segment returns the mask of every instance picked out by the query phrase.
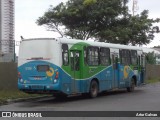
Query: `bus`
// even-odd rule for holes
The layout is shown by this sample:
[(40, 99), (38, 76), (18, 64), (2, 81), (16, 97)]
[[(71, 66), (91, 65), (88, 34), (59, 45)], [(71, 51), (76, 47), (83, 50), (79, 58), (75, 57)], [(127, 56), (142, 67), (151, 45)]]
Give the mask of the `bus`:
[(134, 46), (129, 46), (125, 45), (115, 44), (100, 42), (79, 40), (75, 39), (59, 38), (38, 38), (34, 39), (26, 39), (22, 40), (20, 46), (19, 50), (18, 65), (18, 89), (27, 93), (39, 93), (46, 94), (46, 93), (54, 95), (55, 97), (64, 96), (76, 95), (81, 94), (88, 94), (91, 98), (95, 98), (100, 92), (121, 89), (125, 89), (129, 92), (134, 91), (135, 86), (139, 86), (144, 82), (145, 68), (145, 57), (142, 48)]

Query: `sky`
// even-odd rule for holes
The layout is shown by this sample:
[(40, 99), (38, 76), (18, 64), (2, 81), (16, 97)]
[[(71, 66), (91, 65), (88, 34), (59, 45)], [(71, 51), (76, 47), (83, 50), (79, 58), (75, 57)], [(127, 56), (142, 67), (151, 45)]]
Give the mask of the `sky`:
[[(41, 37), (49, 38), (53, 38), (60, 37), (60, 35), (51, 31), (47, 31), (45, 27), (43, 26), (39, 26), (35, 23), (38, 18), (42, 16), (43, 16), (44, 12), (46, 12), (50, 6), (50, 5), (55, 6), (59, 4), (61, 2), (65, 2), (68, 0), (15, 0), (15, 40), (17, 41), (21, 41), (20, 36), (22, 36), (25, 38), (43, 38)], [(137, 0), (138, 2), (137, 7), (138, 5), (138, 11), (137, 9), (136, 14), (141, 12), (146, 9), (147, 10), (149, 10), (149, 18), (160, 18), (160, 12), (159, 14), (160, 8), (160, 0)], [(147, 47), (151, 47), (155, 46), (160, 45), (160, 33), (158, 34), (156, 34), (154, 39), (151, 43), (147, 45)], [(130, 6), (130, 12), (132, 12), (132, 4), (133, 0), (128, 0), (130, 1), (128, 5)], [(16, 53), (18, 54), (19, 47), (17, 45), (16, 48)], [(159, 26), (160, 28), (160, 24), (156, 24)]]

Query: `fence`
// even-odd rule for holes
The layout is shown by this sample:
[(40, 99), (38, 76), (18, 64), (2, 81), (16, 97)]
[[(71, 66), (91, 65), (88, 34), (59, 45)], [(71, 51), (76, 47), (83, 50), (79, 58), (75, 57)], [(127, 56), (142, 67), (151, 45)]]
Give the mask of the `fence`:
[(7, 63), (1, 63), (0, 61), (0, 90), (13, 90), (17, 89), (17, 78), (18, 80), (17, 75), (17, 64), (15, 63), (11, 63), (5, 62)]
[(146, 77), (145, 75), (146, 80), (151, 79), (160, 79), (160, 65), (153, 65), (147, 64), (146, 67)]

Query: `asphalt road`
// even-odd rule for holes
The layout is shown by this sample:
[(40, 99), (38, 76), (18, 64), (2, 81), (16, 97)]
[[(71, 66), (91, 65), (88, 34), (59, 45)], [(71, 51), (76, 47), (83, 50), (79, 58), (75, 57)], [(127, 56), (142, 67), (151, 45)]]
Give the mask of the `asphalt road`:
[[(52, 97), (44, 98), (37, 100), (31, 100), (23, 102), (14, 103), (6, 105), (0, 106), (0, 111), (160, 111), (160, 83), (155, 83), (157, 84), (151, 84), (143, 86), (136, 88), (134, 92), (130, 93), (125, 90), (114, 91), (101, 94), (96, 98), (94, 99), (88, 99), (90, 98), (80, 96), (68, 98), (63, 100), (56, 99)], [(125, 118), (119, 117), (121, 118), (110, 118), (111, 119), (120, 120), (129, 119), (144, 120), (148, 119), (149, 120), (160, 120), (160, 118), (137, 118), (139, 117), (133, 118)], [(65, 117), (61, 118), (54, 118), (54, 120), (57, 119), (64, 119), (62, 120), (68, 119), (70, 120), (75, 119), (79, 120), (80, 119), (86, 120), (87, 119), (95, 120), (100, 119), (100, 118), (89, 118), (85, 117), (77, 118), (68, 118)], [(102, 118), (101, 116), (101, 119), (107, 120), (108, 118)], [(46, 120), (53, 119), (51, 118), (47, 118)], [(2, 119), (1, 117), (0, 120)]]

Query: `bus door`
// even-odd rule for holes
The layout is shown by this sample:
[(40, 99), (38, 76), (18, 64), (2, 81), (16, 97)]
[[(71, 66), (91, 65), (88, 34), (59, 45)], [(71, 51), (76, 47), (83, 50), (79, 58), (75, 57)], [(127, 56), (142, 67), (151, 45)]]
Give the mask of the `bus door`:
[(77, 83), (79, 82), (78, 79), (80, 79), (81, 72), (80, 69), (80, 58), (81, 54), (80, 53), (82, 52), (78, 51), (70, 51), (70, 55), (71, 65), (71, 74), (72, 80), (71, 84), (72, 88), (72, 93), (78, 93), (80, 89), (79, 86), (81, 84)]
[(118, 71), (118, 55), (116, 54), (112, 54), (112, 71), (113, 69), (112, 75), (113, 73), (112, 82), (112, 88), (118, 88), (118, 74), (119, 76)]

